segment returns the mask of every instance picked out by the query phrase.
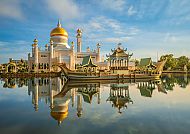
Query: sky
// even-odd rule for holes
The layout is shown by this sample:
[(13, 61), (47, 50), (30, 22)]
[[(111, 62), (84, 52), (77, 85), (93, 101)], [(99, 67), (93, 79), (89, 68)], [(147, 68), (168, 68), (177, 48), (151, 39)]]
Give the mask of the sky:
[(183, 55), (190, 57), (190, 9), (190, 0), (0, 0), (0, 63), (8, 62), (9, 58), (18, 59), (27, 59), (27, 55), (31, 51), (33, 40), (37, 37), (41, 49), (44, 49), (45, 44), (49, 43), (50, 35), (51, 30), (56, 27), (58, 19), (61, 19), (62, 27), (66, 29), (69, 35), (69, 44), (74, 41), (76, 47), (76, 32), (77, 28), (81, 28), (83, 32), (82, 41), (82, 48), (84, 52), (88, 46), (92, 49), (96, 49), (96, 44), (101, 43), (101, 53), (104, 57), (111, 52), (110, 50), (116, 48), (118, 43), (122, 43), (123, 47), (128, 49), (129, 52), (134, 54), (132, 58), (137, 59), (148, 57), (150, 57), (155, 61), (160, 55), (171, 53), (176, 57)]

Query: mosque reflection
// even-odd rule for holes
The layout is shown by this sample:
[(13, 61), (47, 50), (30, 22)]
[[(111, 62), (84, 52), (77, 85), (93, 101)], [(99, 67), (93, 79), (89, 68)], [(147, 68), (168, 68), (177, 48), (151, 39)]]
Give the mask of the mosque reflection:
[[(76, 116), (81, 117), (83, 113), (83, 103), (88, 103), (92, 105), (95, 103), (100, 104), (101, 102), (101, 86), (102, 82), (87, 83), (83, 82), (65, 82), (64, 78), (56, 78), (44, 78), (22, 79), (14, 79), (16, 78), (9, 79), (2, 79), (4, 88), (10, 88), (21, 87), (25, 86), (28, 87), (28, 95), (32, 95), (32, 103), (35, 111), (38, 111), (39, 105), (39, 100), (44, 100), (49, 105), (50, 109), (50, 113), (51, 117), (55, 119), (59, 125), (66, 117), (67, 119), (70, 103), (72, 107), (76, 107)], [(108, 91), (106, 102), (111, 105), (114, 109), (118, 109), (118, 113), (122, 113), (130, 104), (133, 104), (133, 100), (130, 95), (130, 91), (131, 85), (136, 85), (134, 86), (138, 89), (142, 97), (152, 97), (153, 91), (156, 90), (161, 93), (167, 94), (167, 92), (173, 90), (174, 86), (178, 85), (182, 88), (184, 88), (189, 84), (190, 78), (188, 75), (179, 76), (167, 75), (162, 77), (162, 79), (157, 81), (145, 80), (137, 81), (134, 83), (120, 83), (116, 82), (110, 83), (102, 83), (108, 85)]]

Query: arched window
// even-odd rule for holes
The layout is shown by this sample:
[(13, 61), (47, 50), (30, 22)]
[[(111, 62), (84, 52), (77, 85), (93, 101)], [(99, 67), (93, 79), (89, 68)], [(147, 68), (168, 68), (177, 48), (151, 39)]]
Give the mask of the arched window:
[(49, 65), (50, 64), (46, 63), (46, 69), (49, 69)]
[(44, 63), (44, 69), (46, 69), (46, 63)]

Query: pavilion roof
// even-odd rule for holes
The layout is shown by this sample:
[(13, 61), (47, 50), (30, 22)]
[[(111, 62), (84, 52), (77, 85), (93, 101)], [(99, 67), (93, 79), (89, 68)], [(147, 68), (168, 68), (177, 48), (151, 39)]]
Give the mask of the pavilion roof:
[(118, 47), (117, 49), (112, 50), (113, 54), (109, 56), (111, 57), (109, 58), (113, 58), (111, 59), (121, 57), (126, 57), (129, 55), (125, 52), (128, 50), (125, 50), (119, 46)]
[(149, 89), (146, 87), (139, 87), (141, 95), (142, 96), (149, 97), (153, 96), (152, 95), (153, 90)]
[(142, 58), (140, 61), (140, 66), (147, 66), (151, 64), (152, 62), (151, 58)]
[(95, 91), (92, 90), (91, 92), (88, 90), (83, 90), (81, 91), (77, 91), (82, 94), (83, 98), (84, 101), (88, 103), (91, 103), (92, 101), (92, 97), (99, 92)]
[(84, 57), (82, 62), (82, 66), (85, 67), (97, 67), (97, 65), (95, 65), (92, 61), (92, 59), (90, 55), (85, 57)]

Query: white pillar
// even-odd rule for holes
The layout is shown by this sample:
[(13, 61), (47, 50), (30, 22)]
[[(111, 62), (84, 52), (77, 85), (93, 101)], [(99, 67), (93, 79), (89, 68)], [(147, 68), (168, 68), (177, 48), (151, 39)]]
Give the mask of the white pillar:
[(38, 99), (39, 95), (38, 91), (39, 93), (38, 87), (39, 89), (38, 78), (35, 78), (35, 82), (34, 93), (34, 101), (35, 99), (34, 104), (35, 111), (38, 111)]
[(77, 39), (77, 52), (81, 52), (82, 46), (82, 30), (81, 29), (77, 29), (77, 37), (76, 35)]
[(82, 97), (79, 93), (77, 96), (77, 114), (79, 118), (82, 114)]
[(52, 71), (52, 63), (54, 56), (53, 42), (54, 41), (50, 40), (50, 52), (49, 65), (49, 71)]
[(53, 108), (53, 93), (52, 84), (52, 80), (53, 79), (49, 78), (49, 82), (50, 96), (50, 108)]
[(34, 64), (36, 65), (35, 70), (37, 73), (38, 71), (38, 63), (39, 65), (38, 58), (38, 48), (37, 43), (34, 47)]
[(75, 93), (75, 88), (74, 88), (71, 90), (72, 94), (72, 108), (74, 106), (75, 102), (75, 97), (76, 91)]
[(97, 61), (95, 62), (100, 62), (100, 44), (98, 42), (97, 47)]

